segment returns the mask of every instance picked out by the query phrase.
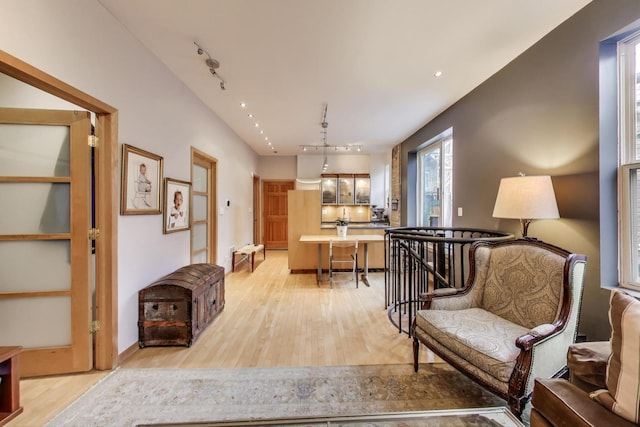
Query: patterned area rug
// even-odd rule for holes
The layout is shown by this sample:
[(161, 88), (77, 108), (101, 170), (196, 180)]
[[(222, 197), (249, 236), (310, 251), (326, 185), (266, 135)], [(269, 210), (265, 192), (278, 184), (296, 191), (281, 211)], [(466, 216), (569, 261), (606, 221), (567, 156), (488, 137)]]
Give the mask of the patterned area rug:
[(418, 373), (414, 373), (412, 365), (382, 365), (315, 367), (219, 369), (118, 369), (106, 377), (49, 422), (46, 426), (133, 426), (141, 424), (198, 422), (271, 418), (356, 415), (395, 412), (504, 406), (506, 402), (481, 388), (445, 363), (421, 364)]

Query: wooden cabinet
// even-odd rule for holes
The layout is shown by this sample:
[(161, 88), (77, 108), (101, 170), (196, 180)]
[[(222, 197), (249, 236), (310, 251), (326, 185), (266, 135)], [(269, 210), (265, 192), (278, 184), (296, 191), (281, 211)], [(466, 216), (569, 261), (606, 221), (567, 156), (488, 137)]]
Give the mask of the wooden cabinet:
[(183, 345), (189, 347), (203, 331), (224, 308), (224, 267), (204, 263), (187, 265), (165, 276), (139, 291), (139, 347), (152, 346)]

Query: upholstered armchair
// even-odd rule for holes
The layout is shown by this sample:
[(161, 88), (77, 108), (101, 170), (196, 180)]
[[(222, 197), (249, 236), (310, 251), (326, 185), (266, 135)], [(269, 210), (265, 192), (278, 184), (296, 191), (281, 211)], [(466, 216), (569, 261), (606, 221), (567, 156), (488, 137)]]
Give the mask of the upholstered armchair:
[(436, 354), (472, 379), (506, 400), (512, 412), (519, 417), (533, 388), (535, 378), (549, 378), (565, 371), (567, 349), (575, 340), (582, 293), (586, 257), (534, 239), (521, 239), (499, 242), (476, 242), (469, 248), (470, 270), (466, 284), (461, 288), (440, 289), (421, 296), (424, 303), (414, 318), (411, 330), (413, 338), (414, 367), (417, 372), (420, 342), (424, 344)]

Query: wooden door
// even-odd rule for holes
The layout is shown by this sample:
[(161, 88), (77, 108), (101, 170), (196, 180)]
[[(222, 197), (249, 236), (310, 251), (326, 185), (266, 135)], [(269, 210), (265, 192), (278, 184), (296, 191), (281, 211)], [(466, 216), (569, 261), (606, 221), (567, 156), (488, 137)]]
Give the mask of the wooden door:
[(90, 291), (92, 285), (90, 275), (91, 242), (88, 238), (91, 214), (91, 150), (87, 143), (90, 132), (90, 114), (85, 111), (67, 111), (0, 108), (0, 152), (4, 153), (0, 158), (0, 194), (5, 206), (0, 212), (0, 334), (0, 345), (21, 345), (24, 349), (20, 357), (21, 377), (86, 371), (92, 368), (93, 360), (90, 327), (91, 314)]
[(288, 216), (287, 212), (288, 208), (288, 191), (294, 189), (294, 181), (263, 181), (264, 231), (264, 240), (265, 248), (272, 249), (286, 249), (288, 246)]

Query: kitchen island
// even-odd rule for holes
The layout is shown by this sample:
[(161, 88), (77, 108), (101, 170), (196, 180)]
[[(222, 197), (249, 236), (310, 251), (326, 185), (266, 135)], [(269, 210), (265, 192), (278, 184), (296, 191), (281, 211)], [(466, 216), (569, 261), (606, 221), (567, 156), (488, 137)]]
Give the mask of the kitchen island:
[[(316, 273), (318, 268), (318, 254), (316, 245), (302, 243), (299, 238), (303, 235), (316, 235), (337, 236), (335, 223), (323, 223), (321, 219), (321, 205), (320, 190), (289, 190), (288, 195), (288, 268), (293, 273)], [(355, 222), (349, 224), (347, 235), (369, 235), (374, 234), (383, 237), (388, 226), (382, 225), (378, 222)], [(384, 246), (380, 244), (370, 245), (368, 252), (369, 269), (384, 269)], [(323, 245), (321, 256), (322, 262), (321, 269), (328, 271), (328, 245)], [(364, 260), (364, 247), (359, 249), (359, 257)]]

